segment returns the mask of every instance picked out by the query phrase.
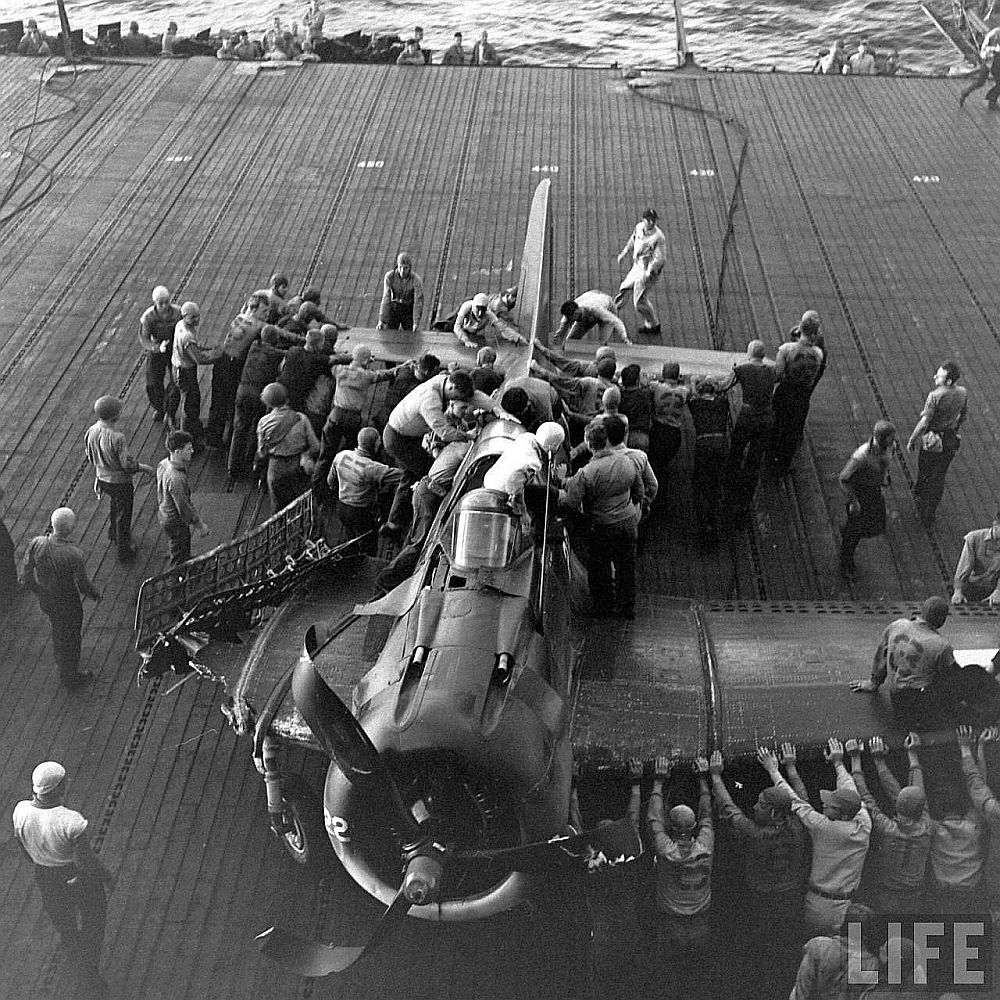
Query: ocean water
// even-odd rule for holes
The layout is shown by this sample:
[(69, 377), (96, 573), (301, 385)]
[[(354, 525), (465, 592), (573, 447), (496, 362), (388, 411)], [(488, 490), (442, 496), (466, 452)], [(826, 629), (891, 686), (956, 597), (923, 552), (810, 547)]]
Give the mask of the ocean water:
[[(675, 21), (672, 0), (624, 5), (618, 0), (514, 0), (508, 6), (477, 0), (454, 4), (443, 0), (370, 0), (365, 4), (326, 3), (325, 35), (334, 36), (357, 30), (410, 34), (415, 23), (425, 28), (425, 46), (440, 51), (450, 44), (453, 31), (462, 30), (467, 49), (484, 29), (504, 59), (516, 63), (542, 65), (669, 67), (676, 65)], [(942, 76), (962, 59), (912, 0), (786, 0), (687, 0), (683, 11), (689, 47), (705, 68), (765, 71), (809, 72), (819, 51), (834, 38), (843, 38), (850, 50), (861, 37), (868, 37), (881, 49), (898, 49), (903, 72)], [(307, 4), (259, 0), (198, 0), (194, 2), (87, 0), (67, 3), (71, 26), (94, 34), (98, 22), (137, 20), (145, 34), (161, 34), (169, 20), (177, 21), (182, 36), (203, 30), (244, 27), (262, 32), (277, 14), (285, 22), (301, 21)], [(59, 31), (54, 2), (34, 7), (12, 0), (0, 0), (0, 20), (35, 17), (43, 30)]]

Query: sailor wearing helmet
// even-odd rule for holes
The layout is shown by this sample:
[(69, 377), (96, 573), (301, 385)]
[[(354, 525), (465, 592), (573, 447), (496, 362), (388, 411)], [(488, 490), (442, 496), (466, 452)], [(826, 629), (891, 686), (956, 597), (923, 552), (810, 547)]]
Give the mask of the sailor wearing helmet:
[(130, 453), (125, 435), (116, 426), (122, 411), (122, 401), (116, 396), (102, 396), (93, 405), (98, 420), (85, 433), (85, 449), (88, 459), (95, 469), (95, 493), (99, 498), (106, 493), (109, 497), (111, 508), (109, 539), (116, 546), (119, 562), (129, 562), (134, 558), (135, 550), (131, 536), (134, 491), (133, 476), (140, 472), (150, 476), (156, 475), (151, 465), (141, 463)]
[(453, 328), (454, 335), (467, 348), (476, 349), (479, 345), (470, 338), (474, 336), (485, 336), (488, 330), (493, 329), (497, 336), (514, 343), (522, 344), (526, 343), (523, 337), (508, 323), (497, 315), (489, 306), (489, 300), (485, 293), (477, 293), (474, 297), (463, 303), (456, 317)]

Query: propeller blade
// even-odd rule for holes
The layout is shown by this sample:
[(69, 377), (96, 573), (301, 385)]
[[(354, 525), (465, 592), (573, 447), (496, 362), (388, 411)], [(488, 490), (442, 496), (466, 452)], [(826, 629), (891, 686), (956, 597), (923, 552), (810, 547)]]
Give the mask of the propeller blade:
[(405, 917), (411, 905), (401, 890), (383, 914), (373, 934), (363, 946), (333, 946), (310, 941), (276, 927), (269, 928), (256, 937), (260, 950), (266, 957), (285, 968), (305, 977), (323, 977), (346, 970), (366, 955), (374, 951), (398, 926)]
[(402, 833), (416, 834), (420, 827), (404, 802), (395, 781), (363, 728), (344, 703), (323, 679), (310, 661), (303, 658), (294, 668), (291, 687), (295, 705), (327, 754), (332, 758), (351, 783), (360, 788), (372, 790), (376, 797), (389, 805)]
[(376, 749), (360, 724), (343, 702), (326, 683), (310, 661), (302, 660), (295, 667), (292, 679), (292, 692), (295, 705), (329, 756), (333, 758), (352, 783), (362, 783), (383, 768)]
[(336, 972), (341, 972), (350, 967), (363, 953), (364, 947), (335, 947), (307, 940), (277, 927), (272, 927), (258, 935), (256, 939), (261, 952), (270, 960), (294, 973), (307, 977), (324, 977)]
[(638, 858), (642, 853), (641, 841), (630, 819), (625, 818), (576, 835), (558, 837), (551, 840), (509, 848), (472, 850), (457, 852), (455, 856), (458, 860), (479, 860), (489, 863), (499, 863), (516, 870), (523, 867), (535, 869), (560, 864), (584, 864), (589, 867), (599, 864), (613, 865)]

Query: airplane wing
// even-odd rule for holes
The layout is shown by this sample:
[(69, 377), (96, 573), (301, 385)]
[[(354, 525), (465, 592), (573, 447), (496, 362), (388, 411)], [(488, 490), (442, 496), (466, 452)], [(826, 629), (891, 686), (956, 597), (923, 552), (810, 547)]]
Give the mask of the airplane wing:
[[(546, 179), (539, 183), (533, 196), (520, 264), (517, 301), (508, 320), (528, 343), (536, 339), (547, 342), (547, 324), (553, 276), (552, 245), (552, 225), (549, 207), (550, 180)], [(433, 354), (446, 366), (454, 362), (467, 366), (474, 366), (476, 352), (463, 346), (451, 332), (425, 330), (415, 334), (408, 331), (350, 328), (338, 338), (337, 351), (349, 351), (360, 342), (370, 347), (376, 357), (397, 363), (427, 353)], [(513, 342), (492, 336), (482, 346), (494, 346), (498, 354), (497, 366), (511, 377), (527, 375), (530, 349)]]
[[(454, 362), (467, 367), (475, 366), (476, 351), (465, 347), (451, 333), (429, 330), (417, 332), (353, 327), (339, 334), (336, 347), (338, 352), (350, 353), (356, 345), (363, 344), (371, 348), (375, 358), (386, 362), (391, 366), (427, 353), (436, 356), (446, 368)], [(481, 345), (495, 347), (498, 355), (497, 367), (509, 372), (513, 366), (526, 365), (526, 348), (500, 338), (492, 338)]]
[[(709, 376), (720, 379), (730, 376), (735, 365), (745, 362), (747, 358), (745, 353), (686, 348), (663, 345), (616, 344), (609, 345), (615, 349), (619, 370), (629, 364), (638, 364), (645, 375), (659, 376), (664, 363), (675, 362), (679, 364), (682, 376)], [(597, 344), (583, 341), (568, 341), (560, 352), (567, 358), (587, 362), (592, 362)]]
[[(759, 745), (773, 746), (787, 740), (818, 752), (828, 736), (866, 738), (880, 734), (898, 746), (905, 735), (894, 723), (884, 687), (877, 695), (852, 693), (849, 682), (870, 676), (873, 656), (883, 629), (897, 618), (914, 616), (917, 605), (868, 605), (853, 603), (698, 603), (646, 594), (632, 623), (603, 622), (587, 636), (574, 702), (573, 752), (586, 770), (619, 770), (632, 755), (649, 761), (662, 752), (690, 758), (720, 747), (729, 756), (752, 756)], [(956, 650), (956, 660), (986, 665), (997, 654), (998, 634), (995, 613), (975, 608), (954, 609), (941, 632)]]

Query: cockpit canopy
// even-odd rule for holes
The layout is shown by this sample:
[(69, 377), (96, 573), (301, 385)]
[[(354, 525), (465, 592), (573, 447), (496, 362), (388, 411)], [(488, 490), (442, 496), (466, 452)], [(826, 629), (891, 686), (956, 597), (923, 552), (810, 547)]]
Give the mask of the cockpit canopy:
[(509, 565), (521, 549), (521, 519), (505, 493), (484, 488), (470, 490), (459, 501), (453, 517), (453, 567), (465, 571), (503, 568)]

